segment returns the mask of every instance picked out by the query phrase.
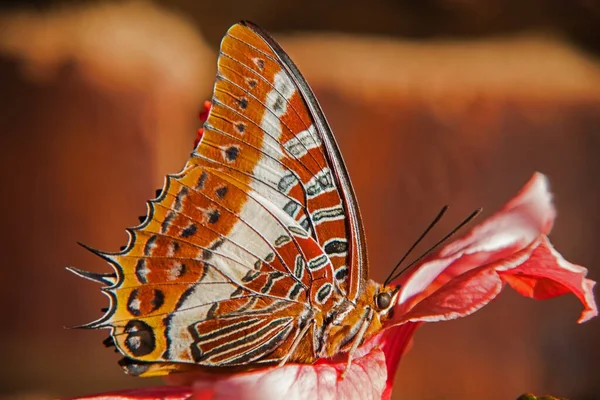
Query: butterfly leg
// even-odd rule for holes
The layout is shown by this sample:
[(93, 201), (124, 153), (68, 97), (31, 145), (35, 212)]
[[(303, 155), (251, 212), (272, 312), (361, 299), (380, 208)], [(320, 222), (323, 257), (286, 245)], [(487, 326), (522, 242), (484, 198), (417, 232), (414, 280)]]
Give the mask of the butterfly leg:
[(361, 324), (361, 326), (355, 337), (351, 348), (348, 353), (348, 359), (345, 368), (340, 377), (340, 379), (344, 379), (350, 368), (352, 360), (353, 355), (361, 344), (365, 334), (372, 320), (373, 315), (374, 311), (369, 307)]
[(296, 350), (301, 341), (304, 337), (308, 331), (311, 326), (311, 323), (306, 323), (305, 325), (295, 339), (290, 348), (290, 349), (285, 356), (280, 362), (278, 365), (279, 367), (284, 366), (289, 358)]

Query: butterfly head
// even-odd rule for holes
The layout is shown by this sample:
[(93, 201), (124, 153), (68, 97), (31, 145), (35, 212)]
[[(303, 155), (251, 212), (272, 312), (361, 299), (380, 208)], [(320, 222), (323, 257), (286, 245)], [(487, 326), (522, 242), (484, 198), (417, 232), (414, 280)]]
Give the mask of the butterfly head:
[(373, 307), (376, 312), (379, 316), (380, 320), (385, 320), (390, 319), (393, 315), (393, 310), (398, 298), (400, 286), (395, 286), (389, 285), (385, 286), (381, 285), (377, 285), (379, 286), (375, 292), (373, 299)]

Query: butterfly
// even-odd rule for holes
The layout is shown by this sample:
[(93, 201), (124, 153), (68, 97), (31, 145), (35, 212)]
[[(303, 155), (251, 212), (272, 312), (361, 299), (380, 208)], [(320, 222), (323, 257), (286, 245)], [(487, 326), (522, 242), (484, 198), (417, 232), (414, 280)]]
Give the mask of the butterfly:
[(380, 331), (385, 321), (391, 318), (399, 287), (369, 280), (365, 236), (356, 196), (335, 138), (314, 95), (301, 73), (277, 42), (257, 26), (245, 20), (231, 27), (221, 43), (211, 108), (203, 129), (203, 136), (180, 173), (167, 176), (165, 186), (148, 205), (148, 214), (139, 226), (128, 229), (129, 243), (119, 252), (110, 253), (88, 248), (111, 264), (115, 272), (99, 274), (70, 268), (73, 273), (106, 285), (101, 291), (109, 297), (111, 303), (103, 317), (81, 327), (111, 329), (105, 345), (114, 346), (124, 357), (119, 363), (127, 373), (139, 376), (153, 376), (198, 369), (209, 372), (247, 370), (293, 362), (306, 364), (340, 355), (347, 356), (348, 367), (359, 345)]

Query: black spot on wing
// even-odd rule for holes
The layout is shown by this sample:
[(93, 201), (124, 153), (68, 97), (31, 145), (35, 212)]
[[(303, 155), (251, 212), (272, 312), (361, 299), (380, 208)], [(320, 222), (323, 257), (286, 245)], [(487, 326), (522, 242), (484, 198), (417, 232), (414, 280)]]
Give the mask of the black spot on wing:
[(284, 100), (280, 95), (275, 101), (273, 105), (273, 111), (278, 115), (279, 115), (283, 112), (284, 106)]
[(129, 352), (136, 357), (141, 357), (150, 354), (155, 349), (156, 343), (154, 332), (148, 324), (140, 320), (130, 320), (125, 327), (125, 332), (127, 336), (124, 343)]
[(252, 281), (255, 279), (259, 276), (260, 276), (260, 272), (259, 271), (251, 270), (249, 271), (248, 271), (246, 275), (242, 278), (242, 282), (247, 283)]
[(207, 214), (208, 216), (208, 222), (212, 224), (213, 224), (217, 223), (220, 217), (220, 213), (219, 210), (216, 209), (211, 211)]
[(283, 210), (289, 215), (293, 217), (300, 206), (294, 201), (290, 201), (284, 206)]
[(328, 283), (326, 283), (318, 290), (317, 295), (317, 299), (319, 303), (323, 303), (327, 298), (330, 294), (332, 289), (332, 285)]
[(184, 198), (188, 195), (188, 191), (187, 187), (183, 186), (178, 193), (174, 204), (174, 208), (176, 211), (180, 211), (182, 207), (182, 202)]
[(228, 187), (226, 186), (222, 186), (224, 187), (220, 187), (215, 190), (215, 193), (218, 198), (223, 199), (227, 193), (228, 191)]
[(171, 272), (172, 276), (176, 278), (180, 278), (181, 277), (187, 272), (187, 268), (185, 264), (183, 263), (177, 263), (172, 267)]
[(344, 281), (347, 277), (349, 272), (347, 267), (345, 266), (341, 267), (335, 272), (335, 277), (337, 281)]
[(306, 263), (304, 259), (301, 255), (296, 256), (295, 265), (294, 274), (298, 279), (302, 279), (304, 270), (306, 267)]
[(281, 235), (276, 239), (274, 243), (276, 247), (279, 247), (291, 241), (291, 240), (290, 236), (285, 235)]
[(203, 171), (198, 179), (196, 186), (197, 191), (198, 190), (202, 190), (204, 187), (208, 177), (206, 171)]
[(144, 255), (148, 256), (151, 255), (152, 251), (155, 246), (157, 238), (157, 237), (158, 236), (154, 235), (149, 238), (148, 239), (144, 247)]
[(162, 223), (161, 224), (161, 233), (166, 233), (171, 223), (175, 217), (175, 213), (171, 212), (168, 212), (165, 216), (165, 217)]
[[(170, 351), (172, 341), (169, 335), (167, 334), (165, 335), (166, 339), (166, 349), (161, 356), (162, 359), (166, 360), (170, 360), (171, 356)], [(174, 315), (175, 314), (169, 314), (163, 319), (163, 323), (166, 328), (168, 333), (169, 329), (169, 328), (172, 322), (171, 321)]]
[(183, 229), (181, 233), (181, 237), (186, 238), (188, 238), (192, 236), (197, 232), (198, 228), (195, 224), (192, 224), (187, 227)]
[(236, 129), (238, 133), (243, 134), (245, 133), (246, 125), (242, 122), (237, 122), (239, 123), (235, 124), (235, 129)]
[(249, 78), (247, 81), (250, 88), (253, 89), (257, 86), (258, 82), (256, 79)]
[(150, 368), (153, 363), (135, 360), (128, 357), (123, 357), (118, 363), (123, 369), (126, 374), (133, 376), (138, 376), (146, 372)]
[(336, 254), (345, 254), (347, 251), (348, 246), (347, 245), (347, 241), (344, 239), (333, 239), (335, 240), (330, 240), (324, 247), (324, 249), (325, 253), (329, 255)]
[(207, 313), (207, 319), (213, 319), (216, 317), (216, 313), (219, 307), (219, 303), (216, 303), (215, 301)]
[(137, 278), (140, 283), (145, 284), (148, 282), (147, 279), (147, 275), (149, 272), (147, 268), (147, 266), (146, 259), (142, 258), (139, 258), (136, 264), (135, 271), (135, 273)]
[(216, 250), (224, 243), (225, 239), (221, 238), (217, 240), (208, 248), (210, 249), (204, 249), (202, 252), (202, 257), (204, 260), (208, 260), (212, 257), (214, 249), (215, 250)]
[[(186, 300), (193, 294), (196, 289), (197, 285), (193, 285), (186, 290), (185, 290), (178, 300), (175, 309), (176, 310), (180, 309), (183, 305)], [(200, 281), (202, 280), (202, 276), (199, 280)]]
[(262, 294), (263, 293), (268, 293), (271, 289), (276, 280), (277, 280), (284, 276), (285, 275), (281, 272), (278, 271), (276, 272), (269, 273), (267, 280), (265, 284), (261, 289)]
[(239, 154), (239, 148), (235, 146), (231, 146), (225, 150), (225, 154), (227, 161), (231, 162), (235, 162)]
[(291, 291), (289, 293), (288, 297), (293, 300), (296, 300), (302, 288), (302, 285), (299, 283), (295, 283)]
[(164, 303), (164, 294), (161, 290), (155, 289), (154, 290), (154, 295), (151, 301), (152, 311), (150, 312), (153, 312), (159, 309)]

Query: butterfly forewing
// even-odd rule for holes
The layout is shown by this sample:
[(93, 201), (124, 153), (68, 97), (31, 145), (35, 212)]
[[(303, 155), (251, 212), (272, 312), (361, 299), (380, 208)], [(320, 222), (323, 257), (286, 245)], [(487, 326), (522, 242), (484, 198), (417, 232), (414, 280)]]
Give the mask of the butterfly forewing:
[(367, 276), (362, 228), (352, 189), (333, 136), (310, 89), (294, 65), (274, 41), (250, 23), (240, 23), (232, 27), (222, 41), (212, 105), (201, 141), (181, 173), (169, 176), (161, 195), (149, 203), (149, 215), (143, 224), (130, 230), (130, 243), (123, 252), (111, 254), (99, 253), (117, 269), (117, 278), (92, 278), (103, 282), (116, 281), (104, 291), (113, 299), (109, 313), (88, 327), (110, 327), (116, 347), (129, 359), (148, 363), (129, 370), (133, 374), (147, 374), (149, 366), (185, 363), (211, 367), (250, 367), (284, 360), (299, 348), (309, 355), (295, 356), (297, 360), (314, 360), (319, 344), (310, 339), (299, 344), (304, 335), (318, 338), (324, 316), (341, 299), (355, 301)]
[(222, 41), (218, 65), (218, 75), (214, 91), (213, 106), (206, 124), (203, 142), (196, 151), (197, 156), (213, 160), (290, 215), (319, 243), (331, 260), (334, 270), (336, 284), (352, 301), (356, 299), (366, 278), (366, 258), (362, 228), (351, 185), (337, 146), (326, 121), (310, 89), (294, 65), (275, 42), (253, 25), (239, 24), (232, 27)]

